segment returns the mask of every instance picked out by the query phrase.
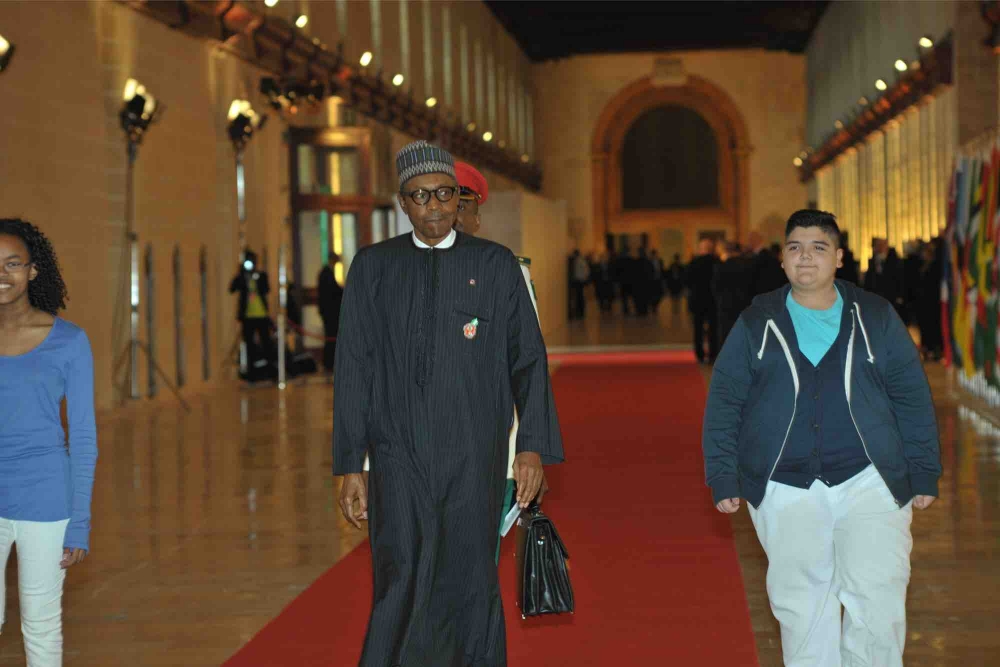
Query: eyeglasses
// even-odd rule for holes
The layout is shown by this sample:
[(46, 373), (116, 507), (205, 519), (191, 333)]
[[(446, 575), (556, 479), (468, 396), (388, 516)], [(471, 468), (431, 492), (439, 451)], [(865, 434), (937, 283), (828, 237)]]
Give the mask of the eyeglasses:
[[(407, 196), (416, 204), (422, 206), (429, 202), (432, 192), (424, 189), (418, 189), (410, 192), (401, 192), (402, 195)], [(440, 203), (445, 203), (451, 200), (459, 189), (457, 187), (449, 186), (443, 186), (432, 191), (434, 196)]]
[(3, 265), (4, 271), (9, 274), (14, 274), (19, 273), (27, 269), (31, 264), (31, 262), (26, 263), (18, 261), (10, 261)]

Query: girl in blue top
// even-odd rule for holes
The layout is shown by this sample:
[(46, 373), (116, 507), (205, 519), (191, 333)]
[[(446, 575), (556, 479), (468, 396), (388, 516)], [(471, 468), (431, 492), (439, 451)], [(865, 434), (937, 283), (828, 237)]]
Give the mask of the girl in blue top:
[[(55, 667), (62, 664), (61, 600), (66, 569), (83, 560), (89, 550), (90, 504), (97, 453), (93, 390), (93, 362), (89, 341), (82, 329), (56, 316), (65, 305), (66, 290), (50, 241), (34, 226), (18, 219), (0, 219), (0, 562), (4, 570), (13, 543), (17, 544), (20, 604), (23, 636), (28, 667)], [(69, 441), (61, 423), (60, 404), (66, 398)], [(5, 600), (4, 579), (0, 568), (0, 624)]]

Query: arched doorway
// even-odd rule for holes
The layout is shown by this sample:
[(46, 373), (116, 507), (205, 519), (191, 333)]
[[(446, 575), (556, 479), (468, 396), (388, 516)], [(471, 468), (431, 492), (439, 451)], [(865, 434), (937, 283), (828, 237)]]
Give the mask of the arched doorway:
[[(627, 86), (607, 104), (596, 125), (591, 147), (593, 188), (593, 237), (595, 241), (609, 235), (648, 235), (654, 246), (661, 246), (659, 239), (672, 235), (682, 239), (683, 253), (690, 253), (701, 235), (723, 236), (735, 239), (746, 233), (749, 209), (749, 136), (743, 116), (728, 95), (715, 85), (697, 76), (689, 76), (683, 85), (657, 86), (649, 76)], [(701, 159), (692, 171), (703, 174), (707, 164), (715, 170), (715, 182), (685, 193), (674, 187), (673, 199), (642, 194), (636, 189), (655, 187), (656, 178), (671, 178), (670, 174), (682, 174), (689, 191), (692, 174), (681, 165), (651, 164), (650, 169), (658, 173), (637, 184), (634, 179), (626, 185), (625, 163), (634, 164), (637, 156), (648, 155), (648, 147), (636, 144), (636, 136), (645, 134), (642, 125), (663, 122), (679, 123), (678, 129), (687, 134), (701, 123), (700, 142), (713, 142), (707, 149), (713, 159)], [(667, 138), (665, 145), (683, 146), (688, 139), (678, 134)]]

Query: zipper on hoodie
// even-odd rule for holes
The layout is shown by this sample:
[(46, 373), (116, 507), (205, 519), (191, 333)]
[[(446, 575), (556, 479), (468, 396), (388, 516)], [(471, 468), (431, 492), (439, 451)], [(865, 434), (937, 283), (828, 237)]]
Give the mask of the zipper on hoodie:
[[(863, 446), (866, 456), (871, 464), (878, 471), (877, 467), (871, 457), (864, 438), (853, 414), (853, 410), (851, 406), (851, 378), (853, 358), (853, 350), (856, 331), (856, 327), (860, 322), (859, 306), (855, 303), (855, 307), (851, 309), (852, 319), (852, 329), (848, 344), (847, 354), (845, 364), (845, 392), (850, 415), (854, 426)], [(862, 332), (865, 340), (869, 363), (874, 363), (874, 356), (871, 351), (868, 342), (862, 323)], [(893, 500), (898, 507), (902, 506), (893, 494)]]

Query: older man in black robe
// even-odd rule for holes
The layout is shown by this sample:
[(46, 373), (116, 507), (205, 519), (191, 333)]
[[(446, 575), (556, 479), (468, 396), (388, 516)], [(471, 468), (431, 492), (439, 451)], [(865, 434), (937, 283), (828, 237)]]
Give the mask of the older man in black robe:
[[(374, 600), (360, 667), (505, 667), (506, 639), (496, 566), (497, 524), (505, 485), (510, 421), (515, 407), (520, 418), (514, 469), (519, 504), (527, 507), (545, 483), (542, 464), (562, 461), (562, 446), (540, 328), (516, 257), (505, 247), (452, 230), (459, 200), (452, 156), (438, 147), (415, 141), (397, 154), (401, 205), (415, 232), (361, 250), (352, 263), (343, 301), (335, 371), (334, 426), (334, 475), (345, 475), (340, 501), (345, 516), (355, 525), (368, 518), (374, 570)], [(367, 489), (361, 473), (366, 452), (371, 466)]]

